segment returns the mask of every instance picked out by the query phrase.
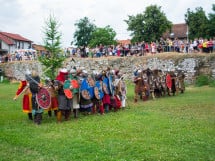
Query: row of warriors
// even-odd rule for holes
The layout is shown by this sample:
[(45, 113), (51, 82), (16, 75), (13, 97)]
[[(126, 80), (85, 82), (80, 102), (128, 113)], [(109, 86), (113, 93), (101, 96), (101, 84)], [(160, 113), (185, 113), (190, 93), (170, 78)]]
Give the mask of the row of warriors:
[(173, 96), (177, 94), (179, 92), (184, 93), (185, 89), (185, 85), (184, 82), (185, 76), (184, 72), (182, 70), (178, 71), (167, 71), (165, 72), (157, 69), (153, 70), (152, 70), (148, 68), (146, 70), (135, 68), (133, 75), (134, 73), (133, 81), (135, 85), (134, 92), (134, 102), (137, 102), (139, 98), (140, 99), (145, 101), (146, 100), (150, 98), (159, 98), (159, 97), (168, 95), (169, 96)]
[[(101, 114), (107, 113), (112, 110), (116, 111), (121, 108), (125, 108), (125, 102), (127, 89), (126, 88), (126, 84), (124, 80), (124, 76), (117, 70), (111, 70), (109, 68), (100, 72), (93, 72), (90, 76), (86, 70), (80, 69), (76, 69), (75, 67), (68, 71), (64, 68), (60, 70), (58, 74), (54, 80), (46, 80), (44, 85), (42, 85), (40, 78), (35, 71), (26, 74), (26, 79), (21, 81), (18, 89), (14, 98), (15, 101), (19, 96), (23, 94), (23, 98), (22, 102), (23, 108), (23, 112), (28, 114), (28, 118), (34, 121), (37, 125), (41, 124), (42, 118), (42, 114), (44, 111), (48, 111), (48, 116), (51, 116), (53, 110), (58, 122), (62, 122), (63, 117), (65, 121), (69, 120), (72, 114), (74, 114), (74, 118), (78, 118), (78, 113), (89, 114), (93, 114), (97, 113)], [(47, 100), (42, 97), (38, 99), (39, 92), (42, 89), (46, 89), (50, 96), (50, 104), (44, 108), (42, 100)]]

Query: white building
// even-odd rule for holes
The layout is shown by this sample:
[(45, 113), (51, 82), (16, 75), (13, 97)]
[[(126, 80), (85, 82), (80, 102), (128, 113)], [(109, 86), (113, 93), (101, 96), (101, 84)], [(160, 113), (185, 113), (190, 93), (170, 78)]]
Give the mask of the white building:
[(0, 32), (0, 55), (5, 54), (9, 54), (7, 53), (11, 54), (15, 53), (16, 50), (23, 49), (28, 49), (32, 48), (32, 41), (28, 39), (23, 37), (18, 34), (9, 33), (5, 32)]

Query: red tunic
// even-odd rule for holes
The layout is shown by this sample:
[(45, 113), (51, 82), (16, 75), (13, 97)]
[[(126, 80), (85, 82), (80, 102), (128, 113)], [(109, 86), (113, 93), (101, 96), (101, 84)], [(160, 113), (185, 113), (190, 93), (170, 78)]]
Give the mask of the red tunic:
[(170, 74), (167, 74), (166, 77), (166, 84), (168, 88), (171, 88), (172, 86), (172, 82)]

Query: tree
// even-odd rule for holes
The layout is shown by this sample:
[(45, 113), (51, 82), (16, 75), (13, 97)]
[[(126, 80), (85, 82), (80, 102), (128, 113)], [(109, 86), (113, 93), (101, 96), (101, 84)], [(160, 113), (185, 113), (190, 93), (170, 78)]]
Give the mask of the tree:
[(89, 45), (90, 47), (94, 47), (100, 44), (107, 45), (111, 45), (116, 44), (116, 41), (114, 39), (116, 35), (116, 32), (109, 26), (104, 27), (106, 28), (96, 28), (92, 34), (92, 35)]
[(74, 41), (75, 45), (80, 46), (87, 46), (89, 43), (91, 39), (92, 34), (96, 27), (87, 17), (83, 17), (85, 18), (79, 20), (75, 25), (77, 28), (74, 34)]
[(46, 67), (45, 73), (44, 74), (51, 79), (55, 79), (56, 69), (57, 69), (62, 66), (63, 62), (65, 59), (65, 57), (63, 57), (61, 47), (61, 41), (60, 43), (61, 37), (61, 33), (58, 31), (59, 25), (60, 27), (59, 23), (54, 16), (50, 15), (48, 19), (45, 22), (45, 27), (43, 27), (44, 31), (43, 30), (44, 35), (45, 35), (43, 39), (44, 43), (44, 46), (47, 51), (47, 53), (44, 57), (44, 55), (41, 55), (39, 58), (40, 63)]
[(146, 41), (148, 42), (158, 40), (161, 36), (162, 38), (163, 33), (167, 31), (167, 30), (171, 28), (172, 24), (166, 17), (164, 13), (161, 11), (161, 7), (159, 7), (156, 5), (151, 5), (146, 8), (145, 12), (138, 14), (135, 16), (128, 15), (128, 20), (123, 20), (128, 24), (128, 28), (127, 30), (133, 32), (131, 33), (132, 39), (132, 41), (137, 42)]
[(215, 26), (214, 28), (215, 24), (215, 3), (214, 5), (213, 3), (212, 8), (213, 13), (209, 13), (209, 27), (208, 25), (209, 29), (209, 35), (211, 38), (215, 36)]
[(205, 38), (209, 37), (208, 22), (209, 22), (207, 16), (206, 18), (205, 12), (202, 7), (197, 7), (195, 12), (191, 11), (190, 10), (188, 7), (187, 12), (185, 15), (185, 21), (189, 28), (189, 37), (192, 41), (193, 40), (196, 38), (201, 38), (199, 37)]

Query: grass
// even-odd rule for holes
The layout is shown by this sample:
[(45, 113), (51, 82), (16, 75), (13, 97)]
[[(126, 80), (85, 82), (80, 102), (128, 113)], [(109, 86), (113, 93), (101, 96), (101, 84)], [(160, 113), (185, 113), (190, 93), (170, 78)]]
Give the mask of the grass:
[(45, 111), (43, 115), (43, 123), (39, 126), (35, 125), (27, 119), (27, 115), (22, 113), (21, 104), (21, 96), (15, 103), (12, 99), (19, 84), (0, 83), (0, 160), (5, 161), (41, 161), (45, 160), (50, 161), (72, 161), (76, 160), (85, 161), (139, 161), (146, 160), (155, 161), (159, 160), (166, 161), (215, 161), (215, 101), (214, 97), (215, 89), (207, 86), (201, 87), (187, 87), (185, 93), (174, 96), (161, 98), (144, 102), (139, 100), (137, 103), (133, 103), (133, 84), (128, 84), (128, 90), (127, 109), (116, 112), (111, 112), (102, 116), (98, 115), (82, 116), (76, 120), (72, 118), (70, 121), (57, 124), (55, 117), (49, 117)]

